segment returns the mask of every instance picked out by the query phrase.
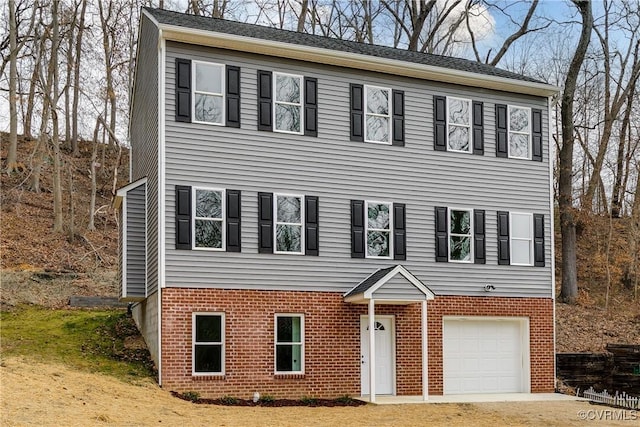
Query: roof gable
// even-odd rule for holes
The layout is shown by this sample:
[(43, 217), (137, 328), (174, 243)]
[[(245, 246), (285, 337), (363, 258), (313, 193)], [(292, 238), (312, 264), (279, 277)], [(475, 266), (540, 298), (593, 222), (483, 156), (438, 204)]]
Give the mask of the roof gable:
[[(414, 302), (431, 299), (435, 296), (432, 291), (405, 268), (401, 265), (394, 266), (377, 270), (362, 281), (351, 290), (343, 295), (346, 302), (351, 302), (362, 303), (372, 299), (381, 300), (385, 300), (396, 303), (403, 302)], [(401, 285), (405, 290), (403, 297), (391, 297), (385, 296), (385, 285), (393, 283), (394, 286)], [(406, 289), (410, 288), (415, 291), (407, 294)]]

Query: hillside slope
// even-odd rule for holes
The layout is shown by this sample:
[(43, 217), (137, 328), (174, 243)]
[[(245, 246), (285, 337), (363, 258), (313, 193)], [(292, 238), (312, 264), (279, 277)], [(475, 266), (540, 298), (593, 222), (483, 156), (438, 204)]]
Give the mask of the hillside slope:
[[(75, 232), (53, 233), (53, 203), (50, 159), (45, 163), (42, 176), (43, 192), (37, 194), (28, 190), (29, 176), (29, 159), (35, 147), (35, 140), (20, 139), (18, 158), (27, 166), (23, 173), (9, 176), (4, 172), (0, 178), (2, 202), (0, 213), (0, 263), (2, 270), (2, 292), (0, 300), (4, 310), (21, 303), (32, 303), (60, 307), (66, 305), (70, 295), (92, 295), (115, 296), (119, 293), (116, 281), (117, 257), (117, 219), (111, 206), (114, 168), (118, 159), (118, 148), (111, 146), (100, 146), (98, 152), (97, 188), (95, 230), (87, 231), (90, 190), (90, 163), (92, 144), (82, 142), (81, 157), (75, 158), (63, 152), (63, 191), (65, 222), (69, 223), (71, 200), (74, 207)], [(628, 253), (628, 234), (623, 231), (629, 226), (619, 219), (612, 225), (606, 218), (584, 217), (579, 244), (579, 277), (581, 286), (578, 306), (557, 305), (557, 348), (559, 352), (602, 351), (607, 343), (629, 343), (640, 344), (640, 301), (633, 301), (633, 283), (635, 279), (635, 271)], [(128, 152), (122, 150), (117, 187), (128, 183)], [(607, 270), (611, 281), (608, 311), (604, 310)], [(7, 152), (7, 135), (0, 135), (2, 142), (0, 153), (4, 164)], [(606, 250), (610, 227), (614, 227), (616, 232), (607, 257)]]

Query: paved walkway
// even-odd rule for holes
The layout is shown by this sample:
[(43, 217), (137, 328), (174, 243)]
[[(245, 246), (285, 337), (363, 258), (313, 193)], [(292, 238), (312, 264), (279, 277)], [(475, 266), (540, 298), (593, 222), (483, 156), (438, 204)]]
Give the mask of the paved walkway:
[[(537, 401), (588, 400), (583, 398), (557, 393), (506, 393), (504, 394), (476, 394), (454, 395), (447, 395), (443, 396), (439, 395), (429, 396), (427, 401), (424, 401), (422, 396), (396, 396), (382, 395), (376, 396), (376, 404), (382, 405), (389, 404), (408, 404), (431, 403), (470, 403), (493, 402), (516, 402)], [(357, 399), (369, 402), (369, 396), (362, 396)]]

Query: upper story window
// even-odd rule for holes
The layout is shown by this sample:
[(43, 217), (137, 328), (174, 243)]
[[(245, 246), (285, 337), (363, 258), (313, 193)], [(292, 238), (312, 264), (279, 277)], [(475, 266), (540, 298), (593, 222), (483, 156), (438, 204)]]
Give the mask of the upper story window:
[(387, 88), (365, 85), (365, 141), (370, 142), (390, 144), (391, 110), (391, 90)]
[(200, 122), (224, 125), (224, 89), (225, 85), (224, 78), (224, 66), (220, 64), (209, 63), (207, 62), (193, 61), (193, 95), (194, 99), (193, 106), (193, 112), (194, 122)]
[(406, 209), (405, 204), (376, 201), (351, 200), (351, 258), (383, 258), (399, 260), (406, 260)]
[(179, 122), (216, 124), (240, 128), (240, 68), (236, 66), (225, 65), (201, 61), (195, 61), (176, 57), (174, 78), (175, 82), (175, 120)]
[(304, 316), (300, 314), (277, 314), (275, 318), (275, 370), (276, 374), (281, 373), (287, 374), (304, 372)]
[(510, 215), (510, 233), (511, 265), (533, 265), (533, 215), (529, 213), (516, 213), (512, 212)]
[(265, 131), (272, 131), (295, 134), (303, 134), (307, 136), (317, 136), (318, 126), (318, 110), (317, 89), (318, 83), (316, 78), (308, 77), (286, 73), (258, 70), (257, 80), (258, 88), (258, 130)]
[(502, 211), (498, 211), (498, 263), (502, 265), (515, 265), (545, 267), (545, 245), (544, 214), (538, 214)]
[(392, 204), (383, 202), (372, 202), (366, 201), (367, 219), (366, 224), (366, 239), (367, 243), (366, 252), (366, 258), (375, 257), (390, 258), (393, 243), (392, 236)]
[(304, 196), (275, 194), (274, 212), (275, 222), (274, 234), (275, 248), (275, 253), (281, 253), (302, 254), (304, 246), (304, 225), (303, 221), (304, 215)]
[(531, 108), (519, 107), (509, 105), (508, 110), (508, 156), (514, 158), (531, 159)]
[(472, 210), (449, 208), (449, 261), (456, 262), (472, 262), (473, 258), (473, 237)]
[(193, 217), (193, 235), (194, 248), (199, 249), (224, 250), (224, 236), (225, 232), (224, 221), (224, 213), (225, 209), (224, 202), (224, 190), (216, 190), (200, 188), (194, 188), (193, 207), (194, 216)]
[(472, 148), (471, 140), (472, 130), (471, 100), (467, 99), (447, 97), (447, 121), (448, 125), (447, 138), (447, 150), (450, 151), (470, 153)]
[(404, 146), (405, 142), (404, 109), (404, 92), (400, 90), (393, 90), (389, 88), (351, 83), (349, 88), (350, 92), (350, 141), (367, 142)]
[(450, 262), (486, 264), (485, 220), (485, 211), (477, 209), (454, 208), (446, 207), (435, 207), (435, 228), (436, 240), (435, 249), (437, 262)]
[(302, 131), (302, 122), (303, 118), (302, 111), (303, 102), (302, 101), (303, 95), (301, 91), (303, 78), (300, 76), (281, 73), (274, 73), (274, 90), (275, 94), (274, 101), (274, 131), (300, 134)]
[(204, 188), (178, 185), (175, 189), (175, 248), (182, 250), (212, 250), (232, 252), (241, 252), (241, 192), (237, 190)]
[(192, 318), (192, 373), (195, 375), (220, 375), (224, 374), (225, 351), (225, 339), (224, 335), (225, 325), (223, 313), (193, 313)]

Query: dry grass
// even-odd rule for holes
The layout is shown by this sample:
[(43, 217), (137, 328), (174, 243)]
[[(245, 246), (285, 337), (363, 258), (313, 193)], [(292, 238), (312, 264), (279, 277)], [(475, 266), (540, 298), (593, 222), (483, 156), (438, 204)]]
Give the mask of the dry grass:
[[(149, 379), (135, 384), (127, 383), (108, 376), (77, 371), (61, 365), (37, 362), (19, 357), (6, 357), (0, 365), (1, 384), (0, 391), (0, 425), (5, 426), (97, 426), (107, 425), (130, 426), (140, 425), (197, 426), (444, 426), (579, 426), (584, 424), (577, 412), (604, 408), (577, 401), (464, 404), (424, 404), (321, 408), (297, 407), (270, 408), (260, 407), (228, 407), (197, 405), (172, 397), (168, 392), (159, 388)], [(604, 421), (590, 421), (588, 425), (627, 426), (637, 425), (637, 421)], [(627, 419), (633, 418), (632, 411), (626, 411)]]

